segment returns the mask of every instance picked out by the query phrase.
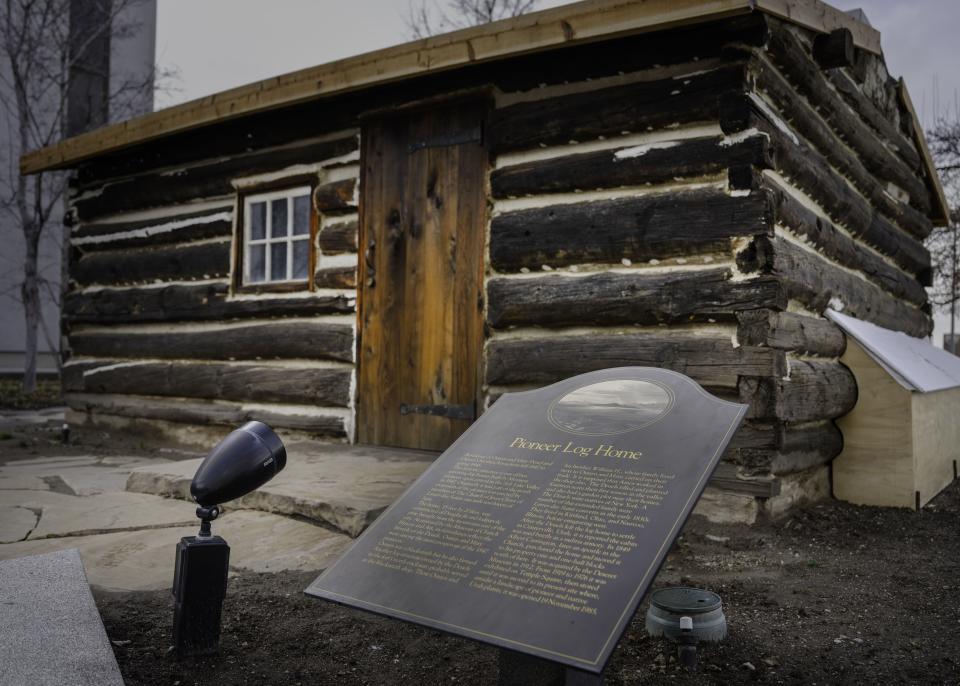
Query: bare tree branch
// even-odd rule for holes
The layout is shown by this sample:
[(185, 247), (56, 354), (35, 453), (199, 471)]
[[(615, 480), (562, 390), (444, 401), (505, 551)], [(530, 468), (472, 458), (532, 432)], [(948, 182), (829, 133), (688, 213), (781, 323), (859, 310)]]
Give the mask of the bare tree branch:
[(440, 33), (487, 23), (528, 13), (534, 9), (540, 0), (448, 0), (443, 6), (436, 0), (410, 0), (407, 15), (404, 19), (410, 38), (423, 38)]
[[(41, 237), (50, 230), (66, 191), (66, 175), (61, 172), (46, 172), (27, 177), (19, 176), (18, 160), (25, 152), (51, 145), (63, 135), (68, 109), (68, 89), (72, 72), (93, 64), (93, 74), (104, 71), (95, 58), (108, 35), (111, 40), (134, 37), (143, 27), (124, 18), (126, 10), (147, 0), (90, 0), (90, 15), (82, 17), (83, 23), (70, 27), (71, 0), (0, 0), (0, 124), (5, 123), (10, 131), (0, 169), (0, 216), (18, 227), (23, 240), (23, 279), (15, 288), (24, 312), (26, 327), (24, 389), (30, 391), (35, 383), (38, 329), (54, 350), (58, 348), (41, 314), (42, 303), (48, 299), (56, 303), (60, 300), (59, 289), (43, 275), (54, 265), (39, 265)], [(134, 102), (151, 95), (156, 72), (128, 79), (106, 95), (107, 109), (122, 116), (130, 114)], [(11, 287), (0, 295), (10, 297)], [(99, 74), (108, 81), (110, 74)]]

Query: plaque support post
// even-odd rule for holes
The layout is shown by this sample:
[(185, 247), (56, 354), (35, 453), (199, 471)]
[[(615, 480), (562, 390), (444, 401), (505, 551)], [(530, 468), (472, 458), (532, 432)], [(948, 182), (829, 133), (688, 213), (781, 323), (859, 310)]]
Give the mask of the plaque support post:
[(604, 678), (602, 674), (596, 674), (563, 665), (559, 663), (506, 649), (499, 649), (499, 671), (498, 686), (603, 686)]

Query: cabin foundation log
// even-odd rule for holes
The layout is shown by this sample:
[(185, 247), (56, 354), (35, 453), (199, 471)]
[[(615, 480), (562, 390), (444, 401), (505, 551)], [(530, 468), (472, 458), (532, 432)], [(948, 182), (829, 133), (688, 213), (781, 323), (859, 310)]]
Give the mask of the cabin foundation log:
[(65, 403), (73, 411), (82, 413), (95, 422), (101, 416), (125, 418), (135, 420), (152, 420), (179, 424), (223, 426), (232, 428), (252, 420), (262, 421), (277, 429), (297, 430), (320, 436), (343, 438), (346, 434), (344, 417), (338, 415), (317, 413), (316, 408), (284, 406), (272, 407), (261, 405), (246, 407), (241, 403), (192, 399), (131, 395), (69, 393), (65, 395)]
[(117, 364), (108, 364), (85, 369), (82, 374), (82, 391), (86, 393), (136, 394), (245, 401), (345, 407), (349, 405), (352, 369), (344, 367), (273, 366), (249, 364), (140, 361)]

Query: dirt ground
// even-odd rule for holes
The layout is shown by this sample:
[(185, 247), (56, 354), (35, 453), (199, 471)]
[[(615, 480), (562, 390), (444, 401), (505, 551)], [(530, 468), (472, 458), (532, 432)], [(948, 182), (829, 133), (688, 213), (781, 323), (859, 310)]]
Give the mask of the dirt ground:
[[(714, 590), (722, 595), (730, 633), (722, 644), (700, 647), (700, 670), (691, 676), (678, 668), (673, 645), (646, 637), (643, 626), (644, 603), (605, 671), (607, 684), (732, 684), (743, 683), (834, 684), (960, 684), (960, 483), (956, 482), (921, 512), (853, 506), (831, 500), (796, 510), (786, 519), (749, 526), (709, 524), (697, 516), (690, 520), (655, 582), (655, 587), (682, 583)], [(303, 591), (316, 572), (272, 574), (243, 573), (231, 579), (224, 607), (221, 653), (213, 658), (178, 660), (171, 650), (173, 599), (169, 592), (116, 593), (94, 592), (124, 677), (129, 686), (368, 684), (496, 684), (497, 652), (491, 647), (304, 596)], [(60, 445), (59, 425), (53, 423), (0, 433), (0, 450), (6, 459), (27, 459), (48, 453), (177, 454), (176, 447), (159, 447), (144, 438), (86, 430), (75, 431), (68, 446)]]
[[(922, 512), (853, 506), (831, 501), (800, 509), (784, 520), (751, 527), (713, 525), (694, 517), (688, 524), (657, 579), (656, 586), (682, 583), (712, 589), (723, 596), (730, 636), (722, 644), (700, 647), (700, 670), (691, 676), (678, 668), (673, 645), (646, 637), (643, 626), (644, 603), (605, 671), (607, 684), (799, 683), (808, 684), (959, 684), (960, 674), (960, 485), (955, 483)], [(221, 653), (215, 658), (177, 660), (171, 649), (172, 596), (168, 592), (95, 594), (127, 684), (205, 685), (276, 684), (496, 684), (497, 654), (494, 648), (304, 596), (303, 592), (314, 573), (285, 573), (276, 575), (242, 575), (231, 580), (224, 608)]]

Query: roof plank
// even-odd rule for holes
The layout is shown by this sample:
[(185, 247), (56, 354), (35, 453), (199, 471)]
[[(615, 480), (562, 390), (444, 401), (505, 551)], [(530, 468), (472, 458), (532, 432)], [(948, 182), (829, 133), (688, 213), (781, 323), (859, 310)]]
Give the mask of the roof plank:
[(773, 14), (816, 31), (828, 32), (838, 28), (850, 28), (857, 46), (879, 54), (879, 32), (819, 0), (587, 0), (411, 42), (266, 79), (82, 134), (21, 156), (20, 173), (30, 174), (52, 169), (67, 168), (97, 156), (220, 121), (422, 75), (563, 46), (592, 42), (687, 24), (698, 23), (758, 10)]

